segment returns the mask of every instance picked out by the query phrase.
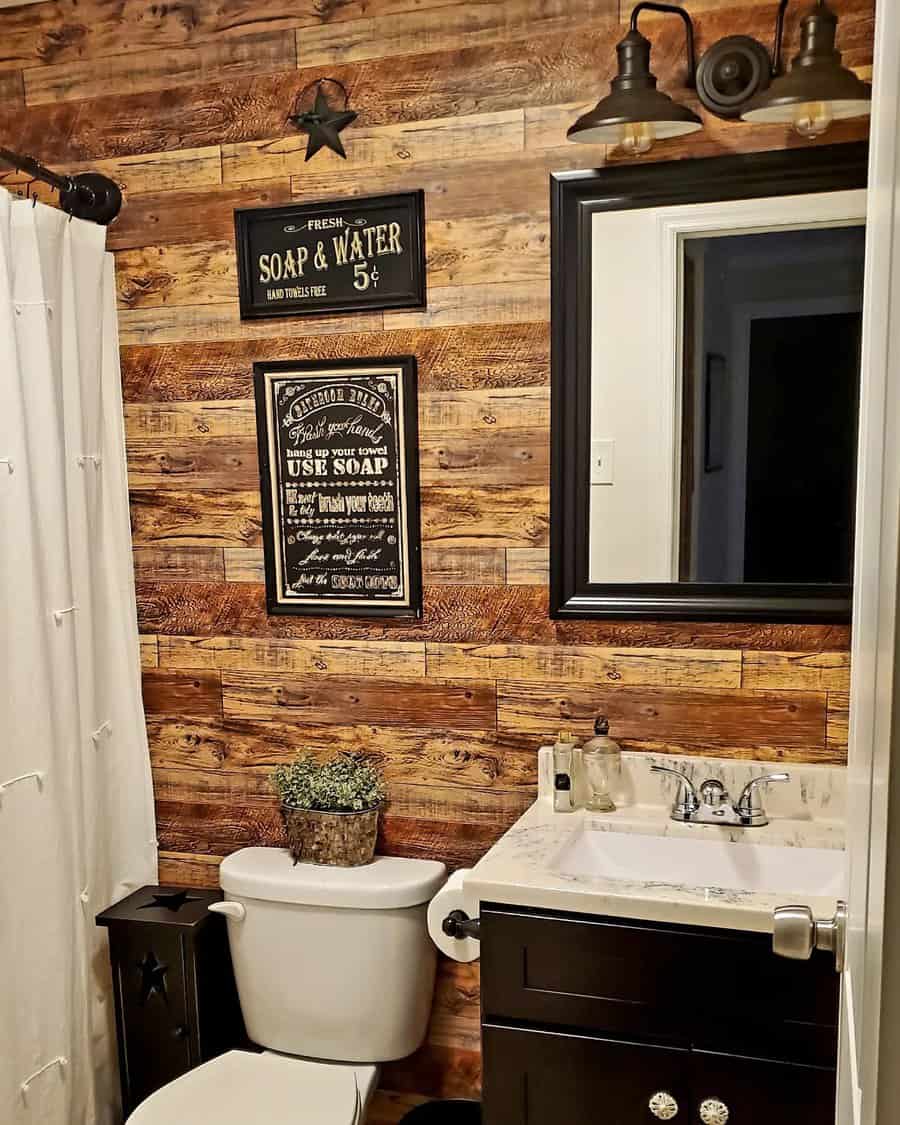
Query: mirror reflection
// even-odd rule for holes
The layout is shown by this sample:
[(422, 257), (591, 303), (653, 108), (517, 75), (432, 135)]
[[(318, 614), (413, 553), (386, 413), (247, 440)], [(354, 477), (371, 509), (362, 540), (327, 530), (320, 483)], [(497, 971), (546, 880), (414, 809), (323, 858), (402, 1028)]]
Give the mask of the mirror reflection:
[(676, 517), (678, 580), (711, 583), (850, 583), (851, 577), (864, 254), (863, 225), (682, 238), (682, 341), (680, 476)]

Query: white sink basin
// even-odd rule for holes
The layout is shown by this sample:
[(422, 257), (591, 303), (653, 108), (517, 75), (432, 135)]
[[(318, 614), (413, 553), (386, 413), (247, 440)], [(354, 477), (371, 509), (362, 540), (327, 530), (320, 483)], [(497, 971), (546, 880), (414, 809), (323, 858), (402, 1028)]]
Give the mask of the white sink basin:
[(842, 897), (846, 890), (846, 855), (840, 850), (776, 846), (715, 840), (654, 836), (586, 829), (577, 833), (558, 854), (552, 866), (562, 876), (618, 880), (699, 888), (718, 888), (790, 896)]

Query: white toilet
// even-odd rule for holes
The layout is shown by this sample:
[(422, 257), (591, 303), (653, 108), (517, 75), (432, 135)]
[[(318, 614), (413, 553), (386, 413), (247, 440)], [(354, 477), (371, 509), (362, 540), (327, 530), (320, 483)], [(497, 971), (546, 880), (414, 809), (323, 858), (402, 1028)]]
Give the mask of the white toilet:
[(381, 856), (363, 867), (343, 868), (294, 864), (287, 850), (248, 847), (223, 860), (219, 875), (225, 898), (210, 909), (225, 914), (238, 992), (248, 1035), (264, 1052), (231, 1051), (198, 1067), (151, 1095), (129, 1116), (129, 1125), (351, 1125), (364, 1121), (365, 1107), (377, 1083), (378, 1063), (405, 1057), (417, 1049), (424, 1038), (432, 1000), (436, 953), (426, 929), (426, 905), (447, 878), (443, 863)]

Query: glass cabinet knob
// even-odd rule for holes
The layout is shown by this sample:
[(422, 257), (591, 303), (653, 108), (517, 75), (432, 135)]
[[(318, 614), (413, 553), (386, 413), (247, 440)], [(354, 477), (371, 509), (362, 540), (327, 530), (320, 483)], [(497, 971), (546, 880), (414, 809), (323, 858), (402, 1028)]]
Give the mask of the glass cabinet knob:
[(727, 1105), (719, 1099), (713, 1098), (707, 1098), (701, 1104), (699, 1110), (700, 1118), (704, 1125), (726, 1125), (729, 1119), (730, 1113)]
[(676, 1116), (678, 1112), (678, 1104), (676, 1100), (672, 1095), (665, 1091), (659, 1091), (652, 1096), (649, 1101), (649, 1107), (650, 1111), (654, 1117), (660, 1120), (666, 1121), (670, 1120)]

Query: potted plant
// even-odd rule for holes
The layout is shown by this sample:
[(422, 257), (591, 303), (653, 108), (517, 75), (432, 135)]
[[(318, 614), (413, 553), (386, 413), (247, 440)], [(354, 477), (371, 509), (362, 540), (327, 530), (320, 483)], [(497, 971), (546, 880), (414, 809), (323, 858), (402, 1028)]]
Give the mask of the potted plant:
[(302, 862), (326, 865), (357, 866), (371, 862), (375, 848), (379, 807), (385, 796), (385, 788), (379, 771), (360, 754), (342, 753), (325, 762), (319, 762), (310, 754), (302, 752), (293, 763), (277, 767), (272, 775), (272, 783), (280, 798), (289, 848), (295, 863)]

